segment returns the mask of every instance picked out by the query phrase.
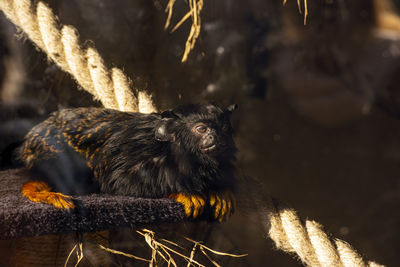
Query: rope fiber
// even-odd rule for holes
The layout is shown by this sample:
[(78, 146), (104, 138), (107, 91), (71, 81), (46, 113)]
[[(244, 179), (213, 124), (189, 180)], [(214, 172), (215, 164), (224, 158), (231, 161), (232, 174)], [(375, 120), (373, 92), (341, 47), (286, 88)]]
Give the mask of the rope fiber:
[(289, 253), (295, 253), (304, 265), (315, 267), (381, 267), (385, 266), (372, 261), (367, 261), (347, 243), (341, 240), (330, 238), (324, 231), (322, 225), (314, 221), (308, 220), (304, 222), (300, 219), (295, 210), (287, 208), (283, 208), (272, 199), (270, 206), (269, 217), (270, 226), (268, 235), (274, 242), (277, 248)]
[[(82, 88), (92, 94), (94, 98), (100, 100), (104, 107), (116, 109), (123, 111), (136, 111), (147, 113), (156, 111), (149, 95), (144, 92), (137, 92), (137, 97), (131, 90), (129, 80), (121, 70), (117, 68), (108, 69), (96, 49), (92, 48), (82, 49), (80, 45), (77, 30), (71, 26), (66, 26), (59, 24), (51, 9), (44, 3), (39, 1), (34, 5), (32, 0), (0, 0), (0, 8), (8, 18), (24, 32), (34, 44), (46, 53), (50, 59), (54, 62), (63, 70), (71, 74), (72, 76)], [(307, 220), (304, 224), (293, 209), (279, 209), (276, 205), (272, 205), (269, 214), (270, 227), (269, 236), (275, 243), (277, 248), (289, 253), (296, 253), (301, 261), (308, 266), (353, 267), (377, 267), (382, 265), (364, 260), (351, 246), (343, 241), (330, 239), (317, 222)]]

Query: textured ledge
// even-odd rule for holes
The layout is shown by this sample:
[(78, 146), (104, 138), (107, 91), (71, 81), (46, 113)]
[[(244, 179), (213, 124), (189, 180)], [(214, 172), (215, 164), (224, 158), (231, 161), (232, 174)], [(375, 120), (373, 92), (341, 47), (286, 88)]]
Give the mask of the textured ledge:
[(55, 208), (49, 205), (34, 203), (21, 196), (20, 189), (22, 184), (28, 181), (26, 169), (9, 169), (11, 170), (0, 171), (0, 239), (11, 239), (26, 236), (35, 236), (49, 234), (66, 233), (76, 231), (82, 232), (97, 231), (122, 227), (178, 222), (184, 220), (185, 216), (183, 207), (179, 204), (169, 199), (149, 199), (121, 196), (97, 194), (75, 197), (73, 198), (78, 201), (79, 208), (71, 212)]

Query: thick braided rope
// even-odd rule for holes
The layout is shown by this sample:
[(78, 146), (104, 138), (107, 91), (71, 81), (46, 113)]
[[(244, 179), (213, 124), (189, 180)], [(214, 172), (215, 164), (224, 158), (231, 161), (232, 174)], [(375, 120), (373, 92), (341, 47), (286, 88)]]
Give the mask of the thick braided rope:
[(123, 71), (117, 68), (112, 68), (111, 71), (105, 66), (102, 58), (95, 48), (82, 49), (79, 43), (78, 33), (74, 27), (66, 25), (59, 24), (56, 17), (48, 6), (44, 3), (40, 1), (34, 6), (31, 0), (0, 0), (0, 8), (8, 18), (24, 32), (34, 44), (46, 53), (50, 59), (56, 63), (63, 70), (71, 74), (82, 88), (92, 94), (94, 98), (100, 100), (104, 107), (126, 111), (139, 111), (145, 113), (153, 112), (156, 110), (153, 105), (150, 96), (143, 92), (139, 92), (137, 98), (130, 88), (128, 78), (124, 75)]
[(349, 267), (375, 267), (384, 266), (373, 262), (367, 261), (360, 255), (347, 243), (338, 239), (331, 239), (323, 230), (321, 225), (314, 221), (307, 220), (303, 224), (295, 211), (291, 209), (281, 209), (277, 208), (271, 212), (269, 217), (270, 223), (269, 236), (274, 241), (277, 248), (289, 253), (296, 253), (301, 261), (307, 266)]

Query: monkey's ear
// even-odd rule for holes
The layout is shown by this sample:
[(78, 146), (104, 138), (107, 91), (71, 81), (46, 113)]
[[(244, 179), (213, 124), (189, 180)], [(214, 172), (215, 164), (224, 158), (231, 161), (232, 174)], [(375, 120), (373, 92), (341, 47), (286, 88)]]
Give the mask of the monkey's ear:
[(170, 133), (169, 126), (168, 128), (171, 119), (162, 119), (157, 125), (155, 128), (155, 138), (157, 141), (164, 142), (171, 142), (175, 141), (175, 135), (172, 133)]
[(226, 112), (231, 113), (238, 108), (238, 105), (236, 104), (232, 104), (230, 105), (226, 108)]

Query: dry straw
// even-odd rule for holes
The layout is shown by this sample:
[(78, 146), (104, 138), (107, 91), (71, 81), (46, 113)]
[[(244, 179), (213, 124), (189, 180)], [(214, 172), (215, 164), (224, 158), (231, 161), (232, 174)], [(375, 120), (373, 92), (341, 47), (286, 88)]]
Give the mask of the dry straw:
[[(157, 239), (155, 232), (145, 229), (135, 231), (144, 238), (145, 242), (151, 250), (151, 258), (147, 259), (128, 253), (108, 248), (98, 243), (88, 241), (89, 244), (93, 244), (102, 250), (112, 254), (121, 255), (138, 261), (147, 262), (151, 266), (163, 266), (165, 265), (178, 267), (177, 260), (179, 258), (187, 262), (187, 267), (192, 266), (203, 267), (207, 266), (195, 260), (196, 253), (198, 250), (209, 260), (211, 264), (217, 267), (221, 267), (209, 254), (211, 253), (216, 255), (237, 258), (248, 256), (247, 254), (239, 255), (221, 252), (212, 249), (202, 244), (201, 242), (195, 241), (185, 236), (183, 241), (189, 242), (189, 244), (193, 244), (193, 248), (189, 251), (181, 246), (171, 241), (164, 239)], [(84, 257), (83, 248), (85, 244), (81, 240), (71, 250), (65, 262), (64, 266), (66, 267), (70, 261), (71, 255), (76, 251), (76, 256), (75, 267), (80, 263)], [(189, 256), (184, 255), (189, 253)]]
[[(188, 0), (189, 6), (189, 10), (181, 19), (172, 29), (171, 32), (176, 31), (184, 22), (190, 18), (192, 19), (192, 22), (189, 34), (185, 44), (185, 48), (181, 62), (185, 62), (187, 59), (189, 54), (193, 49), (195, 45), (196, 41), (200, 34), (201, 28), (201, 18), (200, 14), (203, 7), (203, 0)], [(176, 0), (169, 0), (165, 12), (168, 13), (164, 29), (167, 29), (170, 24), (173, 11), (174, 3), (175, 5)]]
[[(308, 9), (308, 5), (307, 0), (303, 0), (304, 10), (304, 25), (308, 24), (307, 23)], [(297, 0), (297, 4), (298, 8), (300, 14), (303, 14), (303, 11), (301, 5), (301, 0)], [(283, 0), (283, 5), (285, 5), (287, 1), (288, 0)]]

